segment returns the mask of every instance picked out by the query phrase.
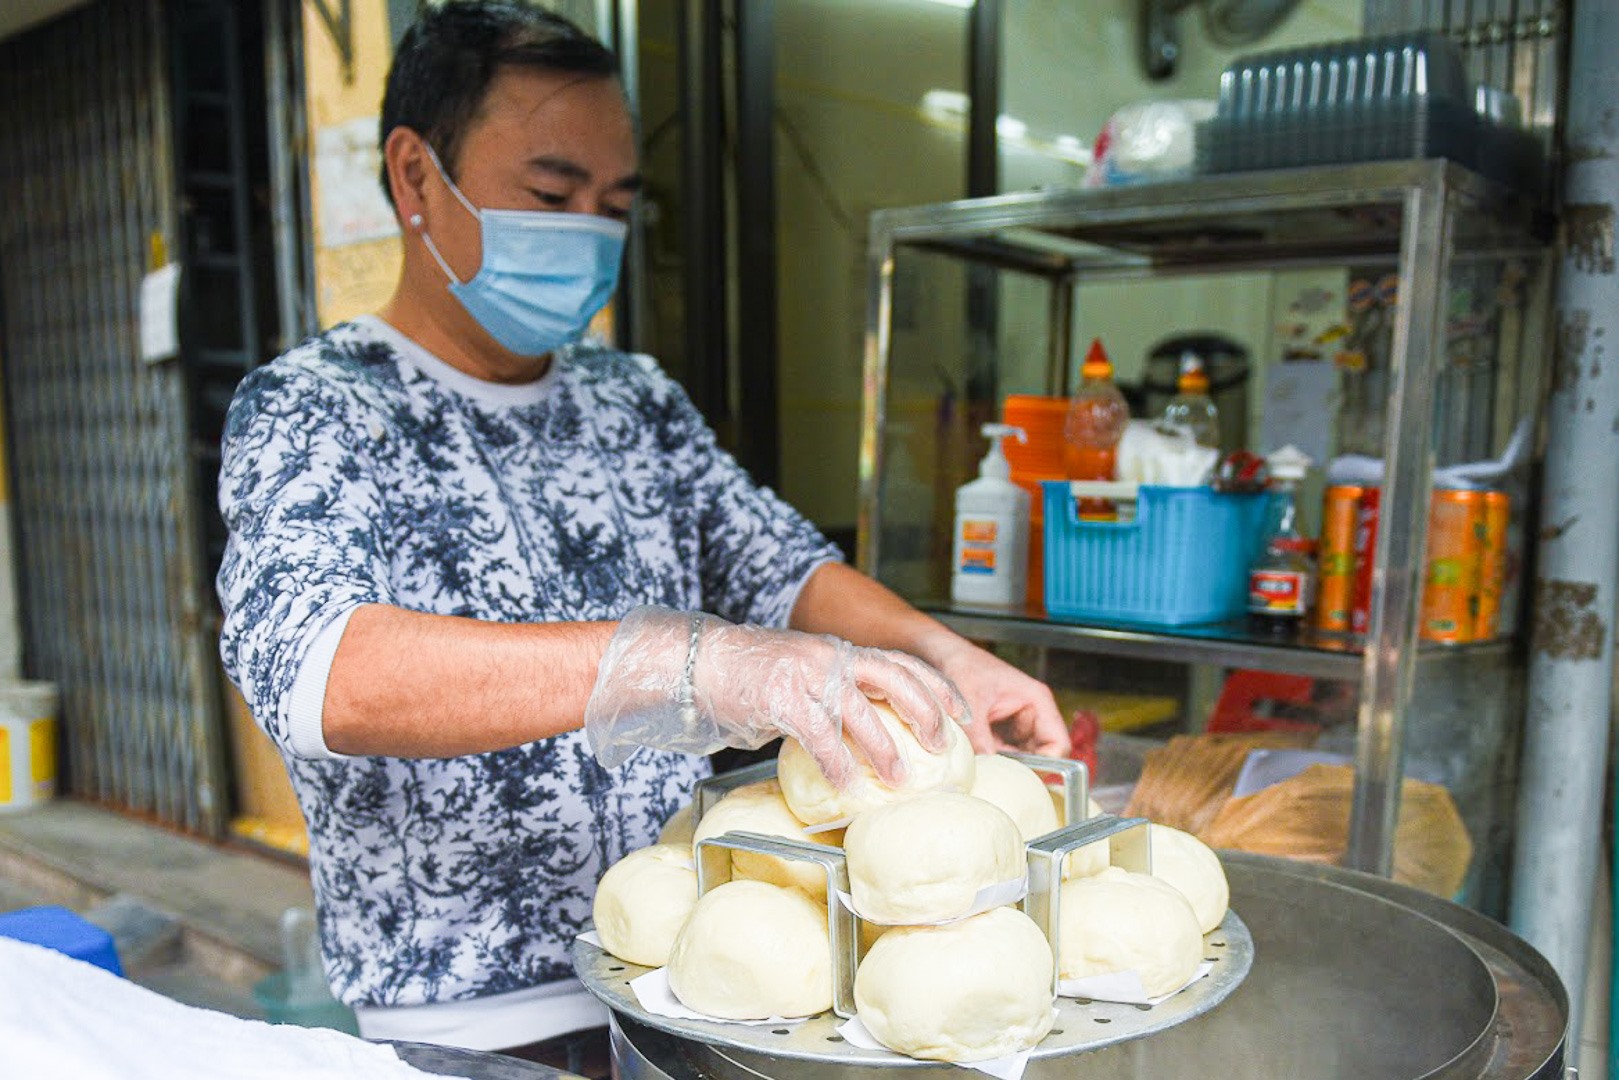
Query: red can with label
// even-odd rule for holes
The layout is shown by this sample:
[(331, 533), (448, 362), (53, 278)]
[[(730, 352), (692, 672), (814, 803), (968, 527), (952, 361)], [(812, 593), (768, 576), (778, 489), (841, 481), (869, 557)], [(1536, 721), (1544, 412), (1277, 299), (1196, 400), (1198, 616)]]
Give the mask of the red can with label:
[(1476, 640), (1492, 640), (1500, 631), (1499, 623), (1508, 562), (1507, 535), (1510, 518), (1510, 498), (1504, 492), (1490, 491), (1483, 494), (1483, 517), (1481, 534), (1481, 553), (1477, 619), (1474, 636)]
[(1369, 629), (1369, 614), (1379, 517), (1381, 489), (1377, 487), (1366, 487), (1360, 493), (1354, 536), (1354, 554), (1355, 566), (1350, 617), (1351, 631), (1358, 635), (1366, 635)]

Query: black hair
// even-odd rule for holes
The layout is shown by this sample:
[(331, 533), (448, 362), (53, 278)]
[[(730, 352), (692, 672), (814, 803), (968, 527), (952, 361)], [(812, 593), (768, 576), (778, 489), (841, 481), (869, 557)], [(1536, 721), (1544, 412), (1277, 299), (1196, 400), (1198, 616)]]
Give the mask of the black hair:
[[(397, 126), (405, 126), (419, 133), (431, 146), (452, 178), (456, 175), (458, 147), (465, 130), (478, 115), (494, 76), (505, 66), (615, 78), (619, 72), (617, 57), (603, 44), (566, 19), (523, 0), (450, 0), (426, 6), (401, 38), (387, 77), (380, 119), (379, 148)], [(380, 180), (390, 204), (394, 202), (384, 159)]]

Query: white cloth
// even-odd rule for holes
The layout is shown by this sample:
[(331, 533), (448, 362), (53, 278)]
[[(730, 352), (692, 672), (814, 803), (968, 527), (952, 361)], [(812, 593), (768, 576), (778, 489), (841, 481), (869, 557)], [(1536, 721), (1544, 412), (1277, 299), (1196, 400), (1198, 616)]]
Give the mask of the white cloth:
[(367, 1042), (336, 1030), (269, 1024), (182, 1004), (60, 952), (7, 938), (0, 938), (0, 1074), (8, 1080), (417, 1080), (430, 1075), (401, 1062), (392, 1048)]

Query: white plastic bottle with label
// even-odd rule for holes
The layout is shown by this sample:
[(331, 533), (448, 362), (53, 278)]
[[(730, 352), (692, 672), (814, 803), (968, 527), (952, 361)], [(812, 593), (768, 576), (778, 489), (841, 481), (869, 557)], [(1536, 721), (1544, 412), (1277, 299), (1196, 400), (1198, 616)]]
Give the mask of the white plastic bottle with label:
[(1028, 437), (1020, 427), (991, 423), (983, 425), (982, 432), (990, 441), (990, 450), (979, 466), (979, 478), (959, 488), (956, 493), (952, 567), (952, 600), (958, 604), (1020, 607), (1026, 602), (1030, 507), (1030, 493), (1010, 480), (1010, 467), (1001, 447), (1001, 438), (1010, 436), (1026, 442)]

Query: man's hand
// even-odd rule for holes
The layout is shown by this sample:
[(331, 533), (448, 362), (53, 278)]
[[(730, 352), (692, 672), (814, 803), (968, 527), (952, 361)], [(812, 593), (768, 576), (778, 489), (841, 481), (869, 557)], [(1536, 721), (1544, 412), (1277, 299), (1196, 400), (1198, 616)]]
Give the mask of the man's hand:
[(1069, 756), (1069, 734), (1048, 687), (978, 647), (911, 606), (878, 582), (848, 567), (836, 563), (820, 566), (802, 590), (791, 621), (796, 630), (839, 636), (862, 645), (908, 653), (947, 677), (963, 696), (973, 718), (966, 728), (974, 750), (982, 754), (1011, 749), (1057, 757)]
[(639, 745), (689, 753), (709, 753), (721, 747), (756, 748), (783, 734), (797, 739), (835, 786), (844, 787), (855, 777), (857, 764), (850, 745), (868, 760), (879, 778), (892, 786), (904, 778), (905, 763), (871, 703), (884, 701), (930, 752), (945, 750), (948, 724), (967, 722), (969, 708), (943, 676), (911, 655), (855, 645), (829, 636), (732, 624), (714, 616), (650, 606), (634, 609), (620, 622), (602, 657), (594, 689), (585, 707), (584, 728), (600, 763), (617, 768)]
[(966, 729), (973, 748), (977, 753), (994, 753), (1007, 749), (1063, 758), (1069, 756), (1069, 733), (1049, 689), (1042, 683), (969, 642), (952, 635), (929, 650), (925, 658), (957, 687), (971, 709), (972, 721)]

